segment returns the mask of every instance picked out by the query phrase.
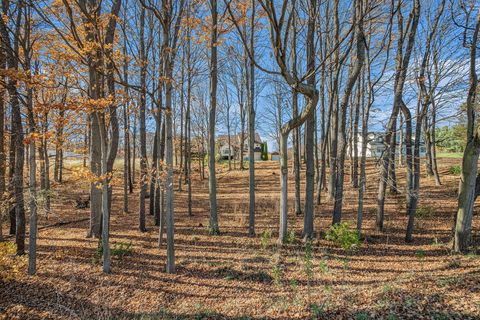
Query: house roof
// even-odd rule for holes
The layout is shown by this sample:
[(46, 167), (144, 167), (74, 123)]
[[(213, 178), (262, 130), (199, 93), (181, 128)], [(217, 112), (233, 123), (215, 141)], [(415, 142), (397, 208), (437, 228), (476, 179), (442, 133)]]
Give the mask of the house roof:
[[(230, 140), (232, 145), (239, 145), (241, 140), (241, 134), (236, 134), (238, 135), (230, 135)], [(228, 135), (218, 135), (216, 139), (217, 143), (222, 144), (220, 145), (228, 144)], [(263, 143), (259, 134), (255, 132), (255, 137), (254, 142), (257, 143)], [(248, 141), (248, 133), (244, 133), (244, 137), (247, 143)]]

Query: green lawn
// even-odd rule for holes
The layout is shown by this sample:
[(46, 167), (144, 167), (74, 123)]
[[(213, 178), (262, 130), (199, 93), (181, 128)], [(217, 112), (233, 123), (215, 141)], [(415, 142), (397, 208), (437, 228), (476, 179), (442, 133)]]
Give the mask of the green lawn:
[(463, 157), (463, 153), (461, 152), (450, 153), (448, 152), (437, 152), (437, 158), (461, 158)]

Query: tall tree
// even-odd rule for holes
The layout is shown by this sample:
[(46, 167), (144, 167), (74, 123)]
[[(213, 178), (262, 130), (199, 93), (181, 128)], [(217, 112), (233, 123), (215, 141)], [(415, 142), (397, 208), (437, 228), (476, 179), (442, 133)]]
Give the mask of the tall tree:
[[(397, 22), (397, 48), (394, 81), (393, 108), (387, 126), (387, 131), (385, 135), (385, 151), (383, 154), (381, 168), (377, 199), (377, 208), (376, 229), (383, 232), (384, 222), (384, 209), (385, 197), (390, 165), (391, 153), (394, 152), (395, 140), (393, 137), (397, 121), (397, 117), (400, 110), (404, 113), (406, 122), (411, 115), (408, 115), (408, 109), (403, 100), (404, 87), (406, 80), (409, 63), (415, 39), (420, 13), (420, 4), (419, 0), (415, 0), (411, 8), (409, 16), (405, 24), (403, 16), (401, 2), (397, 3), (395, 10), (392, 9), (392, 15), (395, 11)], [(407, 161), (411, 160), (411, 150), (407, 142), (406, 146), (407, 152)], [(406, 140), (412, 139), (408, 137), (409, 131), (407, 127), (407, 133)], [(410, 180), (407, 183), (410, 189)], [(407, 179), (410, 179), (409, 174), (407, 174)]]
[[(476, 190), (480, 180), (477, 175), (478, 171), (478, 160), (480, 153), (480, 132), (475, 118), (476, 114), (476, 97), (478, 82), (476, 67), (478, 35), (480, 30), (480, 12), (479, 10), (473, 27), (468, 25), (472, 13), (474, 9), (474, 5), (472, 2), (471, 5), (462, 7), (465, 17), (466, 25), (463, 25), (464, 29), (464, 46), (468, 46), (470, 51), (469, 72), (469, 88), (466, 102), (467, 124), (467, 141), (464, 152), (462, 162), (462, 170), (459, 189), (458, 200), (458, 206), (455, 218), (455, 223), (453, 245), (454, 252), (465, 252), (470, 245), (474, 202), (478, 194)], [(473, 29), (473, 33), (469, 42), (467, 42), (467, 31)]]
[[(19, 1), (16, 6), (16, 10), (17, 14), (12, 26), (7, 26), (7, 21), (4, 19), (0, 19), (0, 32), (2, 44), (6, 57), (6, 67), (11, 73), (6, 82), (6, 87), (9, 97), (11, 107), (12, 121), (12, 140), (14, 149), (9, 151), (14, 153), (13, 166), (11, 166), (13, 191), (15, 203), (15, 233), (16, 251), (17, 255), (23, 255), (25, 252), (25, 214), (23, 188), (23, 176), (24, 156), (25, 152), (24, 147), (24, 137), (18, 88), (14, 74), (18, 72), (18, 56), (19, 52), (18, 48), (19, 34), (21, 30), (23, 12), (25, 5), (25, 1)], [(9, 31), (10, 29), (13, 33), (13, 40)], [(7, 17), (11, 14), (7, 12)]]
[(217, 187), (215, 167), (215, 132), (216, 120), (217, 98), (218, 75), (217, 66), (217, 53), (218, 23), (217, 0), (210, 0), (211, 24), (212, 22), (210, 33), (210, 97), (209, 120), (209, 152), (208, 156), (209, 170), (209, 186), (210, 208), (210, 212), (209, 229), (212, 234), (218, 234), (219, 232), (217, 206)]
[(340, 117), (339, 136), (339, 146), (337, 158), (338, 164), (336, 183), (335, 197), (333, 217), (333, 223), (339, 223), (341, 219), (344, 192), (343, 188), (344, 184), (344, 166), (347, 142), (346, 129), (346, 119), (348, 103), (353, 89), (361, 71), (365, 57), (365, 39), (363, 26), (364, 16), (364, 9), (361, 1), (355, 1), (354, 15), (356, 52), (355, 53), (355, 65), (350, 70), (341, 100), (339, 113)]
[(140, 75), (140, 86), (139, 117), (140, 152), (140, 169), (141, 175), (140, 182), (139, 205), (139, 232), (146, 232), (145, 221), (145, 203), (147, 188), (147, 178), (148, 174), (147, 169), (146, 135), (146, 77), (147, 69), (146, 48), (144, 31), (145, 33), (145, 16), (146, 10), (144, 6), (141, 6), (140, 10), (139, 33), (139, 53)]

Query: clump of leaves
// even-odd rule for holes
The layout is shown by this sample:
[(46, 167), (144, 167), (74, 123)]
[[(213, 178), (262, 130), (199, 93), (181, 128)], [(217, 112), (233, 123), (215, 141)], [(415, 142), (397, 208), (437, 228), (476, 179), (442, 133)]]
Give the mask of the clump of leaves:
[(415, 252), (415, 256), (420, 259), (421, 259), (425, 258), (426, 254), (425, 251), (420, 249), (421, 250), (416, 250)]
[(261, 238), (261, 245), (262, 249), (267, 250), (271, 243), (272, 233), (272, 231), (270, 230), (266, 230), (262, 233)]
[(305, 246), (304, 265), (304, 271), (307, 277), (307, 281), (308, 299), (310, 300), (311, 283), (313, 279), (313, 250), (311, 241), (307, 241)]
[(324, 313), (324, 306), (323, 304), (321, 305), (315, 303), (311, 303), (313, 304), (310, 304), (310, 309), (312, 317), (312, 319), (321, 319)]
[(298, 284), (297, 280), (293, 279), (291, 280), (290, 281), (290, 287), (292, 290), (296, 290), (298, 286)]
[(280, 286), (282, 282), (283, 272), (283, 267), (281, 263), (280, 255), (278, 254), (276, 254), (274, 258), (273, 263), (271, 274), (273, 281), (275, 285)]
[[(110, 249), (110, 255), (114, 257), (118, 257), (123, 258), (124, 256), (131, 255), (133, 252), (133, 247), (132, 242), (124, 243), (126, 242), (119, 242), (113, 244)], [(103, 247), (101, 241), (99, 241), (98, 244), (95, 254), (95, 257), (94, 262), (96, 262), (102, 257), (103, 253)]]
[(294, 230), (290, 230), (287, 233), (286, 237), (285, 235), (285, 243), (288, 244), (293, 244), (295, 241), (296, 235), (295, 237), (295, 232)]
[(0, 242), (0, 279), (7, 281), (16, 279), (21, 274), (20, 270), (25, 266), (26, 262), (25, 258), (23, 257), (16, 256), (16, 247), (14, 243), (6, 242)]
[(420, 218), (425, 218), (432, 217), (434, 214), (435, 216), (435, 208), (434, 208), (431, 206), (421, 206), (416, 209), (416, 216)]
[(319, 264), (319, 268), (322, 273), (324, 273), (324, 274), (329, 272), (329, 270), (328, 265), (326, 260), (321, 260)]
[(243, 280), (256, 282), (263, 283), (268, 283), (272, 281), (272, 277), (266, 273), (261, 271), (252, 273), (239, 271), (232, 268), (233, 267), (221, 267), (216, 270), (217, 275), (221, 276), (226, 280)]
[(460, 175), (462, 171), (462, 169), (460, 165), (453, 165), (452, 167), (451, 165), (448, 171), (450, 174), (455, 175)]
[(366, 320), (370, 319), (369, 315), (367, 313), (363, 312), (358, 312), (355, 316), (355, 320)]
[(460, 268), (461, 264), (459, 260), (453, 260), (449, 262), (447, 266), (450, 269), (455, 269)]
[(304, 271), (309, 281), (312, 279), (313, 275), (313, 252), (312, 245), (311, 241), (307, 241), (305, 246), (304, 265)]
[(326, 240), (334, 242), (335, 244), (339, 246), (345, 251), (349, 253), (353, 250), (360, 245), (360, 240), (358, 234), (355, 230), (350, 229), (349, 225), (344, 222), (339, 224), (333, 224), (327, 232), (325, 238)]
[(118, 243), (114, 243), (111, 249), (111, 255), (114, 256), (123, 257), (127, 255), (131, 255), (133, 251), (133, 247), (132, 242), (124, 243), (125, 242), (120, 242)]
[(199, 241), (199, 237), (195, 235), (193, 237), (192, 235), (192, 240), (193, 244), (195, 244)]

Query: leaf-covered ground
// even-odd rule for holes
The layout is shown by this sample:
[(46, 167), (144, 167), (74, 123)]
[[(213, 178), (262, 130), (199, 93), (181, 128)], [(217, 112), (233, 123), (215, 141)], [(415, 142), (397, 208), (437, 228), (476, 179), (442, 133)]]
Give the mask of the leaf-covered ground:
[[(398, 168), (400, 195), (388, 195), (384, 233), (374, 232), (376, 195), (378, 174), (372, 162), (368, 168), (368, 188), (365, 201), (364, 239), (358, 249), (349, 254), (323, 238), (331, 222), (332, 203), (325, 203), (326, 194), (322, 194), (322, 204), (316, 208), (315, 226), (317, 235), (313, 245), (311, 260), (305, 258), (306, 250), (301, 238), (303, 217), (290, 214), (290, 227), (296, 232), (290, 243), (279, 252), (275, 246), (278, 224), (279, 171), (277, 162), (258, 162), (256, 169), (256, 238), (247, 237), (248, 215), (248, 171), (228, 171), (223, 166), (218, 172), (218, 199), (221, 234), (215, 237), (208, 234), (208, 180), (199, 181), (197, 171), (193, 185), (193, 217), (187, 216), (185, 191), (175, 193), (175, 242), (177, 275), (165, 274), (165, 247), (158, 248), (159, 231), (148, 215), (148, 232), (142, 233), (137, 229), (138, 193), (130, 194), (130, 213), (123, 213), (121, 186), (115, 186), (111, 226), (111, 242), (120, 255), (113, 257), (111, 275), (103, 274), (95, 239), (86, 238), (89, 209), (73, 209), (72, 200), (87, 193), (87, 184), (70, 175), (62, 185), (54, 184), (52, 212), (47, 221), (41, 213), (38, 247), (38, 272), (36, 276), (17, 275), (11, 280), (0, 279), (0, 319), (328, 319), (480, 319), (480, 255), (455, 256), (450, 254), (450, 235), (455, 208), (458, 177), (449, 173), (450, 166), (460, 163), (458, 159), (444, 159), (440, 163), (443, 186), (435, 186), (434, 181), (422, 176), (419, 216), (416, 221), (413, 244), (403, 242), (406, 223), (403, 186), (405, 168)], [(357, 203), (357, 191), (351, 187), (347, 176), (343, 220), (354, 226)], [(474, 230), (480, 230), (478, 215), (474, 216)], [(289, 196), (293, 208), (293, 175)], [(311, 274), (305, 267), (311, 263)], [(9, 230), (4, 224), (4, 235)]]

